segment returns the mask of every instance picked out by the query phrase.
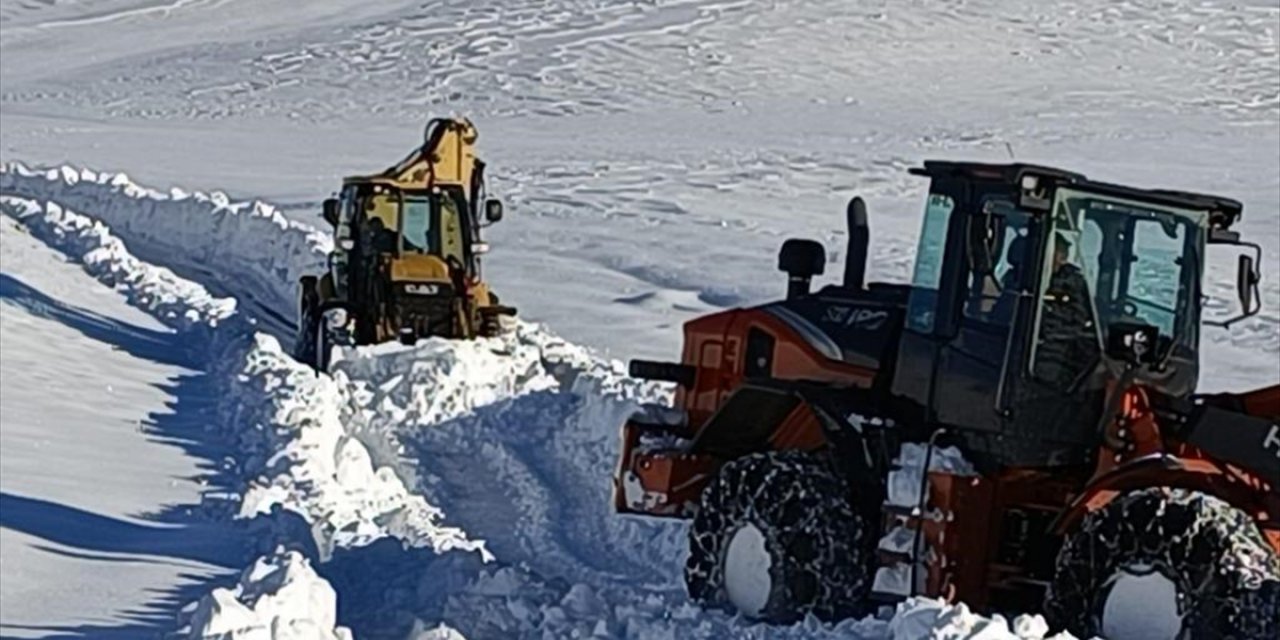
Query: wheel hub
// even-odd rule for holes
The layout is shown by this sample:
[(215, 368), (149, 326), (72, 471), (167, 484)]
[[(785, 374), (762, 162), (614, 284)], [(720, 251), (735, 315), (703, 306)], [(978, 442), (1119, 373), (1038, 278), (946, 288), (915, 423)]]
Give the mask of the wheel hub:
[(730, 603), (747, 617), (759, 617), (767, 606), (772, 589), (772, 578), (770, 572), (772, 561), (766, 548), (764, 535), (754, 524), (747, 523), (735, 531), (726, 549), (724, 564), (724, 581), (726, 593)]
[(1178, 592), (1175, 583), (1162, 573), (1147, 565), (1133, 565), (1120, 569), (1109, 581), (1109, 587), (1102, 613), (1101, 633), (1106, 637), (1115, 640), (1176, 640), (1181, 636), (1182, 616), (1178, 609)]

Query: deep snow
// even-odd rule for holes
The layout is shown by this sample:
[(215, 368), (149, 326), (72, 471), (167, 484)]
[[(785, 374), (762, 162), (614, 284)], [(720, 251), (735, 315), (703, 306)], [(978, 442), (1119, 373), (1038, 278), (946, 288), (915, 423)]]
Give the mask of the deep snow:
[[(1274, 0), (849, 2), (838, 0), (564, 0), (452, 2), (68, 0), (0, 6), (0, 159), (54, 169), (0, 173), (0, 193), (31, 201), (6, 210), (81, 212), (104, 222), (129, 251), (100, 250), (87, 266), (202, 352), (193, 361), (218, 401), (213, 408), (176, 405), (175, 421), (209, 427), (199, 444), (232, 443), (232, 458), (203, 473), (233, 486), (195, 511), (219, 522), (247, 515), (254, 547), (315, 595), (319, 578), (335, 586), (339, 619), (364, 638), (411, 633), (564, 637), (571, 630), (648, 637), (766, 633), (686, 605), (678, 580), (682, 527), (612, 516), (604, 503), (619, 418), (636, 403), (662, 396), (574, 344), (588, 345), (611, 357), (675, 358), (681, 321), (706, 310), (777, 296), (785, 285), (772, 260), (784, 236), (806, 235), (826, 244), (833, 273), (844, 255), (840, 211), (853, 192), (867, 197), (872, 213), (872, 277), (905, 280), (917, 232), (922, 184), (903, 170), (927, 157), (1023, 160), (1064, 165), (1104, 179), (1224, 193), (1246, 202), (1242, 232), (1264, 248), (1263, 314), (1230, 330), (1205, 329), (1203, 389), (1255, 387), (1280, 380), (1280, 11)], [(493, 230), (487, 273), (504, 299), (554, 331), (526, 325), (515, 343), (374, 349), (348, 355), (336, 380), (306, 378), (279, 349), (294, 309), (292, 278), (321, 264), (328, 237), (307, 227), (342, 175), (380, 169), (409, 150), (427, 117), (454, 111), (476, 118), (496, 193), (507, 199), (510, 216)], [(846, 624), (840, 631), (873, 637), (919, 637), (923, 625), (977, 631), (979, 617), (918, 602), (893, 620)], [(1225, 313), (1233, 296), (1231, 263), (1211, 262), (1210, 308)], [(156, 494), (118, 486), (85, 507), (102, 513)], [(10, 341), (6, 324), (5, 363), (49, 360), (33, 340)], [(326, 597), (306, 597), (285, 608), (328, 624)], [(120, 412), (146, 416), (160, 395), (116, 396)], [(59, 249), (78, 254), (94, 232), (41, 236)], [(274, 552), (275, 543), (289, 543), (310, 556), (317, 576)], [(63, 588), (46, 562), (29, 593), (48, 594)], [(111, 357), (133, 381), (166, 373)], [(93, 346), (65, 342), (70, 357), (93, 360)], [(5, 446), (14, 433), (8, 418), (11, 375), (5, 369)], [(255, 600), (257, 581), (218, 597)], [(114, 440), (99, 447), (114, 460), (133, 455)], [(150, 191), (115, 173), (122, 170), (150, 185), (177, 185)], [(23, 471), (34, 490), (49, 491), (52, 483)], [(85, 595), (105, 612), (127, 605)], [(47, 284), (57, 300), (84, 295)], [(803, 625), (781, 635), (824, 635)], [(164, 266), (172, 276), (130, 277)]]

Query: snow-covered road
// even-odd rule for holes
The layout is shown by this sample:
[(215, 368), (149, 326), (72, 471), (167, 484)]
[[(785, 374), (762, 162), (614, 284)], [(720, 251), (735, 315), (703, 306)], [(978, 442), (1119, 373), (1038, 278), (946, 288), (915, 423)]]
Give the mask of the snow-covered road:
[(244, 564), (238, 536), (226, 522), (204, 520), (194, 515), (226, 455), (203, 431), (213, 417), (213, 393), (192, 343), (136, 308), (6, 217), (0, 219), (0, 341), (5, 345), (0, 371), (5, 386), (0, 403), (0, 564), (5, 568), (0, 590), (4, 613), (2, 633), (7, 636), (77, 635), (126, 638), (138, 637), (143, 629), (171, 627), (173, 606), (198, 596), (211, 578), (224, 577)]

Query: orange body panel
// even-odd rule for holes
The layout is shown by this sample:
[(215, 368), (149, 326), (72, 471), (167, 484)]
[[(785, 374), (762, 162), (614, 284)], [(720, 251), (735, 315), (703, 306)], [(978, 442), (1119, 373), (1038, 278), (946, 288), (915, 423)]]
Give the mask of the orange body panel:
[(696, 505), (701, 491), (714, 472), (717, 465), (715, 461), (705, 456), (692, 455), (678, 448), (662, 449), (643, 449), (639, 439), (646, 426), (629, 420), (622, 429), (623, 450), (619, 468), (614, 478), (614, 505), (617, 512), (659, 516), (680, 517), (687, 515), (686, 510), (689, 506)]
[(796, 338), (791, 328), (776, 317), (762, 311), (738, 309), (705, 316), (685, 323), (682, 363), (695, 367), (697, 373), (693, 387), (676, 389), (675, 405), (688, 411), (690, 425), (696, 429), (714, 414), (730, 393), (744, 381), (744, 338), (752, 327), (776, 337), (771, 377), (782, 380), (824, 381), (860, 387), (869, 387), (877, 371), (831, 360), (805, 341)]

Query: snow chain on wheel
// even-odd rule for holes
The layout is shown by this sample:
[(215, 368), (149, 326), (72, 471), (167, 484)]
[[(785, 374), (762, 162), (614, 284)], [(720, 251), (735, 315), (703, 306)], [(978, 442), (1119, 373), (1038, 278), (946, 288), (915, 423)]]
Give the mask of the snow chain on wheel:
[(1280, 638), (1280, 558), (1265, 541), (1259, 529), (1247, 514), (1210, 495), (1181, 489), (1151, 488), (1122, 495), (1086, 517), (1076, 531), (1068, 536), (1058, 556), (1053, 583), (1046, 596), (1045, 611), (1052, 624), (1082, 638), (1103, 634), (1103, 617), (1113, 578), (1134, 567), (1153, 569), (1174, 585), (1181, 628), (1179, 638), (1200, 639), (1269, 640)]
[(727, 552), (735, 535), (750, 525), (758, 531), (769, 560), (766, 599), (758, 612), (743, 612), (771, 622), (789, 622), (810, 613), (827, 621), (861, 613), (868, 583), (869, 535), (850, 503), (849, 485), (813, 454), (793, 451), (751, 454), (727, 463), (703, 492), (701, 506), (689, 528), (690, 552), (684, 573), (690, 597), (712, 607), (732, 608), (725, 580)]

